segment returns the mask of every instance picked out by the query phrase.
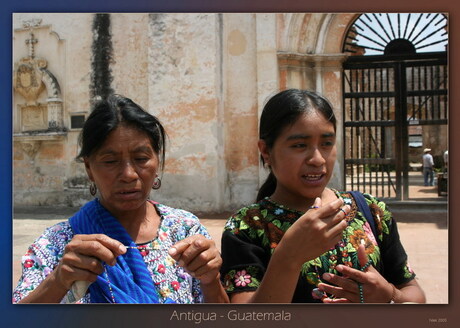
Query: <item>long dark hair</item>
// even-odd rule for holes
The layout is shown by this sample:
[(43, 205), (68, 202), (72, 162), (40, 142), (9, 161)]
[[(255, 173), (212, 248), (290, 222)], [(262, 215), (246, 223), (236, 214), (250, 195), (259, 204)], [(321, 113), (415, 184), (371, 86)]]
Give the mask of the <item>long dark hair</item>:
[[(288, 89), (280, 92), (268, 100), (261, 114), (259, 132), (259, 139), (264, 140), (268, 150), (272, 148), (276, 140), (284, 129), (288, 126), (294, 124), (297, 119), (303, 114), (310, 113), (315, 111), (321, 114), (327, 120), (333, 124), (334, 130), (336, 130), (336, 119), (331, 105), (328, 100), (316, 93), (311, 91), (295, 89)], [(266, 180), (260, 188), (256, 200), (257, 201), (273, 194), (276, 188), (277, 180), (271, 171)], [(265, 161), (261, 155), (262, 165)]]
[(122, 123), (146, 133), (150, 138), (152, 147), (159, 156), (161, 168), (164, 168), (165, 148), (165, 140), (166, 134), (164, 129), (159, 120), (154, 116), (150, 114), (130, 99), (122, 96), (114, 94), (96, 103), (93, 108), (91, 113), (85, 122), (79, 137), (79, 145), (81, 148), (76, 160), (80, 160), (91, 155), (101, 147), (108, 135)]

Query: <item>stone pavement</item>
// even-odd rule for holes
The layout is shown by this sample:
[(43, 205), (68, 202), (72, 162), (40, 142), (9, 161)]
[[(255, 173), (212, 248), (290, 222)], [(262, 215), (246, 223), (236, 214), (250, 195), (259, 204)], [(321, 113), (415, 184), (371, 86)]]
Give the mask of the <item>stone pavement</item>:
[[(408, 255), (410, 264), (416, 273), (418, 281), (426, 293), (428, 303), (435, 304), (448, 304), (448, 219), (446, 210), (435, 209), (431, 211), (411, 209), (393, 211), (398, 223), (400, 237)], [(44, 229), (71, 216), (77, 210), (73, 208), (27, 207), (16, 207), (14, 212), (13, 227), (13, 289), (20, 277), (20, 259), (34, 239), (40, 235)], [(222, 213), (213, 215), (199, 214), (200, 220), (208, 229), (220, 250), (220, 238), (222, 229), (230, 213)]]

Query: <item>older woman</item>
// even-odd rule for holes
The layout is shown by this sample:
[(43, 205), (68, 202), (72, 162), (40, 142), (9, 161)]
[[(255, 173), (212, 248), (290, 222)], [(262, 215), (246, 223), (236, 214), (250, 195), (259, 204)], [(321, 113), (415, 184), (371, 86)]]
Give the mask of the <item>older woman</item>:
[(71, 302), (90, 303), (167, 303), (225, 302), (229, 300), (219, 282), (220, 255), (207, 231), (193, 214), (148, 200), (151, 190), (160, 188), (161, 181), (157, 174), (164, 164), (165, 142), (165, 132), (160, 122), (129, 99), (115, 95), (96, 104), (85, 124), (80, 137), (81, 151), (77, 159), (83, 160), (88, 176), (91, 181), (90, 193), (99, 196), (85, 205), (69, 220), (50, 227), (32, 244), (23, 259), (23, 273), (13, 295), (13, 302), (45, 303)]

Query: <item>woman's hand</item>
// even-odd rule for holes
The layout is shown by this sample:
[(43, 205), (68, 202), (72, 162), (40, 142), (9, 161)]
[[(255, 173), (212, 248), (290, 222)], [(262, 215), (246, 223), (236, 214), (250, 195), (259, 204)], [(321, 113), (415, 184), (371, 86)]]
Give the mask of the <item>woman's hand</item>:
[(282, 238), (275, 252), (283, 250), (284, 253), (289, 255), (290, 260), (293, 260), (296, 267), (300, 267), (302, 264), (319, 256), (331, 248), (341, 240), (343, 230), (348, 226), (344, 218), (351, 208), (347, 205), (343, 206), (343, 199), (337, 199), (323, 206), (319, 197), (315, 199), (314, 206), (298, 219), (286, 232)]
[(331, 202), (323, 206), (320, 197), (315, 199), (314, 205), (291, 226), (282, 237), (275, 250), (270, 260), (261, 284), (256, 291), (250, 292), (244, 292), (232, 294), (232, 302), (277, 303), (291, 303), (299, 277), (299, 273), (303, 264), (308, 261), (314, 259), (327, 251), (335, 245), (342, 239), (343, 231), (348, 224), (344, 218), (351, 208), (347, 205), (344, 206), (342, 199), (335, 199)]
[(53, 273), (56, 282), (65, 289), (69, 290), (75, 281), (83, 281), (94, 282), (103, 271), (103, 266), (102, 261), (112, 266), (116, 264), (116, 258), (120, 255), (126, 253), (126, 247), (121, 243), (103, 234), (90, 234), (88, 235), (75, 235), (73, 239), (66, 245), (63, 256)]
[(220, 282), (220, 275), (219, 271), (222, 264), (222, 260), (220, 254), (213, 241), (204, 237), (203, 235), (198, 234), (186, 238), (178, 242), (171, 247), (169, 251), (169, 255), (178, 262), (178, 265), (183, 267), (186, 271), (194, 277), (200, 280), (201, 284), (201, 288), (205, 302), (212, 303), (229, 303), (229, 299)]
[(220, 254), (213, 241), (204, 237), (203, 235), (198, 234), (186, 238), (176, 243), (169, 251), (169, 255), (178, 262), (178, 265), (184, 267), (184, 269), (194, 277), (200, 280), (202, 285), (212, 283), (219, 279), (220, 276), (219, 271), (222, 264), (222, 260)]
[(126, 252), (126, 247), (120, 242), (102, 234), (93, 234), (91, 235), (75, 235), (71, 241), (65, 247), (64, 254), (56, 268), (30, 293), (19, 302), (22, 303), (59, 303), (71, 288), (74, 282), (81, 281), (94, 282), (103, 271), (102, 261), (113, 266), (116, 262), (116, 257)]
[[(328, 273), (323, 274), (323, 279), (335, 285), (335, 286), (323, 283), (318, 284), (318, 288), (322, 291), (334, 296), (333, 298), (329, 297), (324, 299), (323, 302), (328, 303), (357, 303), (361, 302), (358, 282), (362, 285), (363, 299), (365, 303), (388, 303), (395, 298), (398, 291), (393, 285), (386, 281), (372, 265), (363, 271), (357, 270), (343, 265), (339, 265), (335, 268), (343, 275), (340, 276)], [(361, 267), (365, 266), (368, 260), (364, 246), (360, 245), (358, 249), (358, 259)]]

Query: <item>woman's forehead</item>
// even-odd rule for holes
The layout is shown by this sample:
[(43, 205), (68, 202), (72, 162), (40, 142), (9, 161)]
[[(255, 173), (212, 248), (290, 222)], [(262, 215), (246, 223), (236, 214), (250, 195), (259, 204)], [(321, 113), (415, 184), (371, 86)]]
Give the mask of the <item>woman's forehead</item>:
[(127, 126), (119, 126), (107, 135), (98, 152), (102, 151), (109, 148), (112, 149), (131, 148), (129, 149), (146, 148), (152, 148), (150, 139), (148, 134), (145, 132), (135, 128)]
[(300, 114), (297, 118), (293, 123), (285, 127), (282, 132), (281, 135), (288, 137), (288, 135), (303, 135), (310, 136), (319, 134), (330, 137), (335, 135), (335, 131), (333, 123), (327, 120), (322, 114), (315, 112), (309, 112), (311, 113)]

